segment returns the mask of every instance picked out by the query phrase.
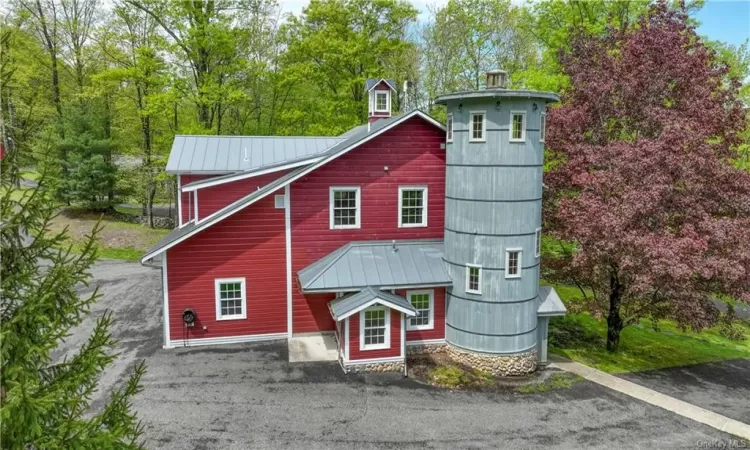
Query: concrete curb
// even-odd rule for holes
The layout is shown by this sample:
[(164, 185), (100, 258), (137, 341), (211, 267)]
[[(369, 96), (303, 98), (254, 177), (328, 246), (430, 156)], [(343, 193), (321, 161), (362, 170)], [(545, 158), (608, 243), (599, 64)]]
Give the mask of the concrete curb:
[(674, 413), (750, 441), (750, 425), (738, 421), (672, 397), (665, 395), (653, 390), (584, 365), (555, 355), (549, 355), (553, 362), (549, 365), (576, 374), (588, 380)]

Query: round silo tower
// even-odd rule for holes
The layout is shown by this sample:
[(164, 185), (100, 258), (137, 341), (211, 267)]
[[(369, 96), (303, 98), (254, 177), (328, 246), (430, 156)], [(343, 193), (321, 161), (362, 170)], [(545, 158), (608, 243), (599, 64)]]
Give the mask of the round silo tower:
[(494, 71), (487, 74), (487, 87), (483, 90), (450, 93), (438, 97), (435, 103), (447, 105), (448, 129), (446, 153), (445, 261), (454, 283), (448, 295), (446, 318), (446, 339), (451, 356), (472, 366), (501, 375), (518, 375), (536, 370), (538, 342), (547, 338), (538, 331), (540, 245), (545, 116), (547, 104), (560, 100), (556, 93), (505, 89), (506, 72)]

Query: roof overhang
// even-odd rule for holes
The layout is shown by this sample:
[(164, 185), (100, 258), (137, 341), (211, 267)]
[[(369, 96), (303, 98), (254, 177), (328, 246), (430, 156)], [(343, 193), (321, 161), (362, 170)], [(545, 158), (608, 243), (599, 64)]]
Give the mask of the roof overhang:
[(482, 90), (455, 92), (438, 96), (433, 100), (437, 104), (447, 104), (448, 101), (474, 99), (512, 98), (535, 99), (543, 100), (547, 102), (559, 102), (560, 98), (558, 94), (551, 92), (520, 90), (496, 89), (486, 89)]
[(547, 317), (562, 316), (566, 314), (567, 310), (559, 296), (551, 286), (541, 286), (539, 289), (539, 297), (541, 301), (537, 313), (537, 317)]
[(359, 292), (347, 295), (332, 301), (329, 304), (329, 310), (334, 320), (339, 321), (343, 320), (372, 306), (379, 304), (401, 312), (410, 317), (416, 316), (418, 311), (403, 297), (368, 286)]
[(228, 174), (223, 176), (189, 183), (181, 187), (181, 192), (191, 192), (201, 189), (247, 179), (285, 170), (296, 168), (314, 163), (320, 160), (322, 157), (313, 157), (285, 163), (242, 172)]
[(379, 81), (374, 82), (372, 86), (368, 89), (367, 88), (367, 92), (369, 92), (373, 90), (382, 83), (385, 83), (390, 88), (394, 91), (398, 91), (397, 87), (395, 86), (395, 82), (391, 80), (383, 78), (381, 78), (377, 80)]

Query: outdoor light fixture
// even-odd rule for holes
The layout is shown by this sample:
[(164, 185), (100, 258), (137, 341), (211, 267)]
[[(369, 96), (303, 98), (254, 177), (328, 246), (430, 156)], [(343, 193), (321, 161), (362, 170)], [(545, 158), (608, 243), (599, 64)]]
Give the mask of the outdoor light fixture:
[(498, 99), (496, 102), (495, 108), (499, 111), (501, 108), (501, 103)]
[(459, 103), (458, 107), (458, 111), (461, 112), (462, 110), (462, 103)]
[(533, 109), (535, 112), (538, 108), (538, 107), (537, 103), (533, 103)]

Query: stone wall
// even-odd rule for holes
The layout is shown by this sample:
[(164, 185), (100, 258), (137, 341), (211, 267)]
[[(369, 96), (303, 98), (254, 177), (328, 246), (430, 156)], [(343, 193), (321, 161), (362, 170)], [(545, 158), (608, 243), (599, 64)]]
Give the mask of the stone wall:
[(455, 361), (461, 363), (478, 370), (484, 371), (496, 376), (516, 376), (525, 375), (534, 372), (537, 368), (537, 349), (522, 353), (513, 355), (500, 355), (496, 356), (487, 354), (476, 353), (457, 348), (451, 345), (447, 345), (447, 354)]
[(385, 363), (376, 363), (360, 364), (344, 366), (345, 373), (379, 372), (404, 372), (404, 366), (403, 362), (387, 362)]
[(440, 343), (438, 344), (410, 345), (407, 345), (407, 355), (427, 354), (427, 355), (446, 352), (448, 345), (445, 343)]

